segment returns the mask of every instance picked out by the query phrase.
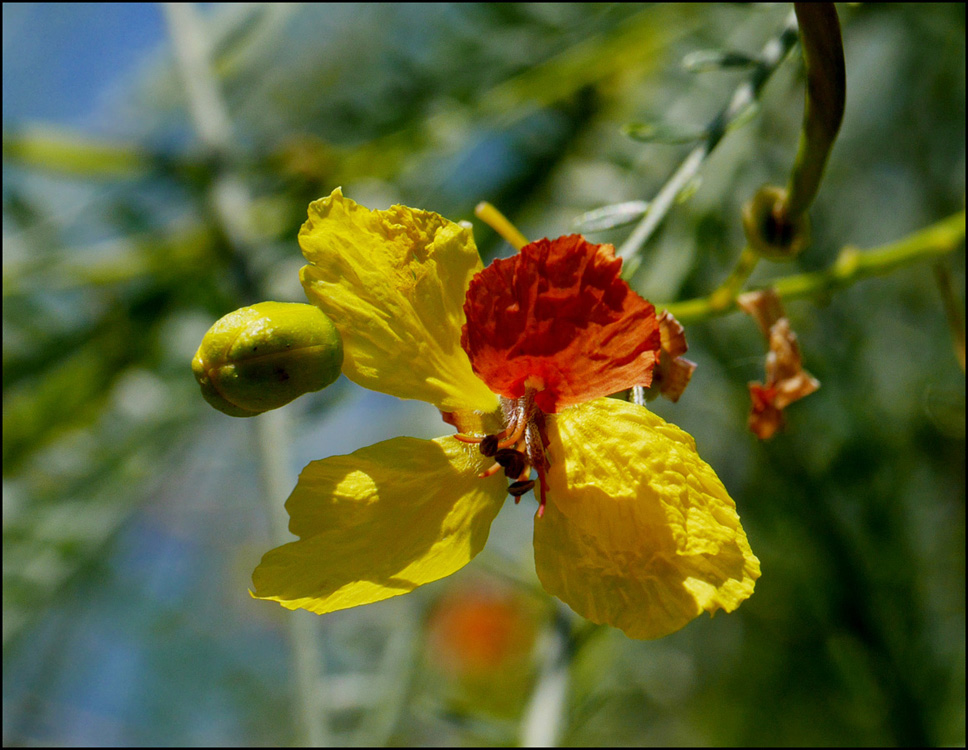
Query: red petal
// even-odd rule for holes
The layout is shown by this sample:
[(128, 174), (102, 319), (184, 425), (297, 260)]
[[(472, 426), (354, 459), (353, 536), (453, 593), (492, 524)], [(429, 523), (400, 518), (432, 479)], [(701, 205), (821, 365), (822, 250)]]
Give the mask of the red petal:
[(537, 388), (536, 403), (546, 414), (637, 385), (649, 385), (661, 339), (653, 305), (640, 297), (619, 277), (622, 261), (615, 258), (612, 245), (592, 245), (578, 234), (552, 240), (542, 239), (525, 246), (517, 256), (495, 262), (472, 278), (463, 307), (467, 320), (460, 341), (479, 377), (495, 392), (509, 398), (520, 398), (527, 384)]

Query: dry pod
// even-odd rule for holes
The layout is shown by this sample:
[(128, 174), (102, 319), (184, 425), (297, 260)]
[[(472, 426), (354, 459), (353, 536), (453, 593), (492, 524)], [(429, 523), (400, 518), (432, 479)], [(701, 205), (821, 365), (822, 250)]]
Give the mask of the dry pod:
[(201, 387), (203, 397), (215, 408), (231, 416), (248, 417), (283, 406), (301, 395), (322, 389), (338, 379), (343, 358), (341, 336), (328, 317), (314, 304), (263, 302), (236, 310), (217, 321), (205, 335), (192, 363), (193, 372)]

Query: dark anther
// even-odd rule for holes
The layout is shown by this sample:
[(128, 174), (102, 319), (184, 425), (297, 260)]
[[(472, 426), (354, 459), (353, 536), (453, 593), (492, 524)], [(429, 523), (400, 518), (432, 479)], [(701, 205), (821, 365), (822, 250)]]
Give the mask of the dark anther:
[(486, 457), (493, 457), (498, 450), (498, 445), (499, 441), (497, 435), (488, 435), (482, 439), (479, 447), (480, 453)]
[(504, 467), (505, 475), (510, 478), (516, 478), (522, 474), (527, 464), (527, 456), (522, 452), (514, 449), (506, 448), (498, 451), (494, 456), (495, 460), (500, 466)]
[(524, 481), (517, 481), (511, 484), (508, 488), (508, 493), (512, 496), (518, 498), (533, 488), (535, 484), (535, 480), (528, 480)]

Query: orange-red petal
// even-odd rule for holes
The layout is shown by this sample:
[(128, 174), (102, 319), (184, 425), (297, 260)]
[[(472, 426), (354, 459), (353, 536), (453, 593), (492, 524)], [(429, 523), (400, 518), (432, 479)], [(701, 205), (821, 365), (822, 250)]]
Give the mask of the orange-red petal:
[(536, 389), (535, 403), (546, 414), (636, 385), (649, 385), (661, 340), (653, 305), (632, 291), (619, 276), (622, 260), (614, 257), (612, 245), (593, 245), (577, 234), (552, 240), (542, 239), (525, 246), (517, 256), (495, 261), (471, 280), (464, 306), (466, 319), (461, 341), (475, 372), (494, 392), (509, 398), (521, 398), (527, 386)]

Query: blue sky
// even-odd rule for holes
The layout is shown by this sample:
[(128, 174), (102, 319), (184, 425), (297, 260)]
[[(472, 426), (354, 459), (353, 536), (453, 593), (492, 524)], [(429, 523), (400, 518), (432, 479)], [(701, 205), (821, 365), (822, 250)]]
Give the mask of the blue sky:
[(166, 30), (160, 5), (151, 3), (3, 3), (3, 120), (5, 126), (38, 121), (78, 127), (95, 132), (108, 129), (111, 121), (103, 115), (106, 103), (121, 90), (165, 38)]

